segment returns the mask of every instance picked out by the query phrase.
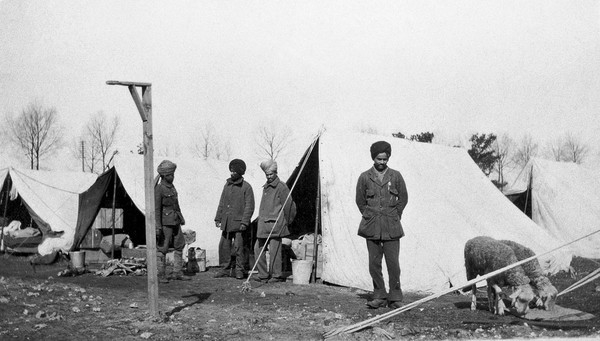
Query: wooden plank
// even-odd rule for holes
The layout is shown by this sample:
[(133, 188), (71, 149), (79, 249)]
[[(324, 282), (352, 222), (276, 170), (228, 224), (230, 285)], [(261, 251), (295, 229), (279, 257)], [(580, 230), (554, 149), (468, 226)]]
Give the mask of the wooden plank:
[(120, 81), (119, 81), (110, 80), (105, 83), (108, 85), (115, 85), (132, 86), (147, 87), (151, 86), (151, 83), (141, 82)]
[(135, 87), (135, 86), (132, 85), (128, 86), (128, 87), (135, 104), (137, 108), (141, 118), (143, 122), (146, 122), (147, 120), (148, 113), (144, 107), (144, 106)]

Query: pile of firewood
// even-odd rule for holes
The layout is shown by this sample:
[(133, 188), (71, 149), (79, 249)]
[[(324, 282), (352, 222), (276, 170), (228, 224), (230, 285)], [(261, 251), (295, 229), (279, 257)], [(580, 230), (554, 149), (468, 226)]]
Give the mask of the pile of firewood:
[(103, 277), (106, 277), (112, 274), (115, 275), (134, 275), (138, 276), (147, 274), (147, 267), (145, 258), (123, 258), (121, 259), (117, 259), (109, 260), (103, 265), (101, 270), (96, 270), (96, 275), (99, 275)]

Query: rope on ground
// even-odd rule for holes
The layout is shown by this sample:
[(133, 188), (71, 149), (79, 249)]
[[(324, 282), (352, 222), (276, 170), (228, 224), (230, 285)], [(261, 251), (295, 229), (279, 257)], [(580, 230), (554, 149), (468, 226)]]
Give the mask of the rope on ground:
[[(299, 177), (303, 170), (321, 134), (320, 131), (311, 144), (309, 149), (305, 156), (295, 180), (285, 200), (272, 228), (271, 229), (267, 238), (269, 240), (280, 218), (287, 203), (291, 196), (292, 192), (296, 185), (298, 181)], [(255, 270), (260, 258), (264, 251), (268, 243), (265, 243), (261, 249), (261, 250), (246, 280), (242, 285), (242, 294), (251, 290), (250, 279)]]
[(545, 252), (538, 255), (535, 255), (484, 275), (471, 280), (459, 286), (446, 289), (440, 292), (411, 303), (396, 309), (350, 326), (337, 328), (324, 333), (323, 336), (326, 339), (342, 333), (351, 333), (360, 330), (411, 309), (424, 303), (454, 291), (460, 290), (497, 275), (515, 267), (550, 253), (600, 232), (600, 230), (596, 231), (567, 243)]
[(592, 272), (582, 279), (575, 283), (570, 286), (558, 294), (557, 293), (557, 297), (567, 293), (576, 289), (595, 280), (600, 277), (600, 268)]

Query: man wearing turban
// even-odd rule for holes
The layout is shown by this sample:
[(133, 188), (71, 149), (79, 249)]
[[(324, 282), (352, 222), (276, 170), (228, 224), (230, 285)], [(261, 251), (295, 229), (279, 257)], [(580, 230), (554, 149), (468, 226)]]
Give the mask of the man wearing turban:
[[(387, 167), (387, 163), (391, 155), (391, 145), (385, 141), (379, 141), (372, 144), (370, 152), (374, 165), (359, 176), (356, 191), (356, 203), (362, 216), (358, 231), (358, 235), (366, 239), (369, 261), (369, 272), (372, 278), (374, 287), (372, 300), (367, 302), (367, 307), (375, 309), (386, 306), (394, 309), (400, 307), (403, 296), (400, 283), (400, 271), (399, 260), (400, 238), (404, 236), (401, 220), (402, 213), (408, 201), (408, 196), (404, 180), (399, 171)], [(382, 260), (384, 256), (389, 276), (389, 294), (387, 293), (382, 273)]]
[(246, 231), (250, 225), (251, 219), (255, 208), (255, 204), (253, 190), (250, 184), (244, 180), (243, 176), (247, 167), (243, 160), (235, 159), (229, 163), (230, 178), (227, 179), (222, 192), (215, 218), (215, 225), (222, 230), (219, 246), (219, 262), (225, 267), (214, 276), (217, 277), (234, 277), (238, 279), (244, 279), (246, 276), (246, 264), (248, 260), (248, 248), (245, 248)]
[[(282, 271), (282, 237), (286, 237), (290, 234), (289, 227), (295, 216), (296, 212), (296, 208), (286, 184), (279, 179), (277, 173), (277, 163), (273, 160), (268, 160), (260, 164), (261, 169), (265, 172), (266, 182), (263, 186), (263, 193), (259, 209), (257, 232), (257, 239), (254, 246), (255, 257), (257, 261), (258, 277), (252, 277), (253, 280), (261, 282), (281, 282), (285, 281)], [(261, 251), (263, 248), (268, 249), (270, 254), (270, 263), (267, 269), (266, 253)]]
[[(163, 160), (157, 168), (161, 181), (155, 187), (155, 219), (157, 239), (158, 240), (157, 251), (158, 275), (160, 283), (167, 283), (170, 279), (179, 280), (189, 280), (189, 277), (184, 276), (182, 271), (183, 263), (182, 255), (185, 244), (185, 240), (181, 228), (185, 221), (181, 212), (178, 200), (178, 195), (173, 183), (176, 164), (168, 160)], [(167, 275), (165, 258), (171, 244), (173, 244), (174, 252), (174, 262), (172, 274)]]

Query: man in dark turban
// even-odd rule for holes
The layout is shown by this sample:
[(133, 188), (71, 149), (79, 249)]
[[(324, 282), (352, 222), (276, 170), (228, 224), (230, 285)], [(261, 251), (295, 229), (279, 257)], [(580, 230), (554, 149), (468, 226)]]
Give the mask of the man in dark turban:
[[(372, 278), (374, 287), (372, 300), (367, 302), (368, 307), (374, 309), (387, 306), (393, 309), (400, 307), (403, 296), (400, 283), (400, 271), (399, 260), (400, 238), (405, 235), (400, 220), (408, 199), (405, 182), (400, 172), (390, 168), (387, 165), (391, 152), (391, 145), (384, 141), (379, 141), (372, 144), (370, 151), (374, 164), (370, 169), (362, 173), (358, 180), (356, 191), (356, 203), (362, 216), (358, 231), (358, 235), (365, 238), (369, 257), (369, 272)], [(382, 273), (382, 260), (384, 256), (389, 276), (389, 294), (387, 293)]]
[(224, 268), (215, 275), (215, 277), (234, 277), (238, 279), (245, 279), (247, 274), (246, 265), (248, 261), (249, 249), (245, 242), (247, 236), (247, 232), (255, 207), (253, 190), (250, 184), (243, 179), (246, 169), (246, 165), (243, 160), (235, 159), (229, 163), (230, 178), (227, 179), (222, 192), (215, 218), (215, 225), (222, 230), (221, 238), (219, 244), (219, 262)]
[[(185, 225), (185, 221), (181, 212), (178, 200), (178, 194), (173, 184), (174, 178), (174, 173), (177, 167), (176, 164), (168, 160), (163, 160), (157, 168), (161, 181), (155, 187), (155, 219), (157, 239), (157, 251), (158, 275), (160, 283), (167, 283), (170, 279), (179, 280), (189, 280), (190, 278), (183, 275), (182, 269), (183, 265), (183, 260), (182, 255), (185, 244), (184, 236), (181, 230), (181, 225)], [(173, 244), (174, 252), (174, 262), (172, 274), (166, 274), (166, 265), (165, 258), (171, 243)]]

